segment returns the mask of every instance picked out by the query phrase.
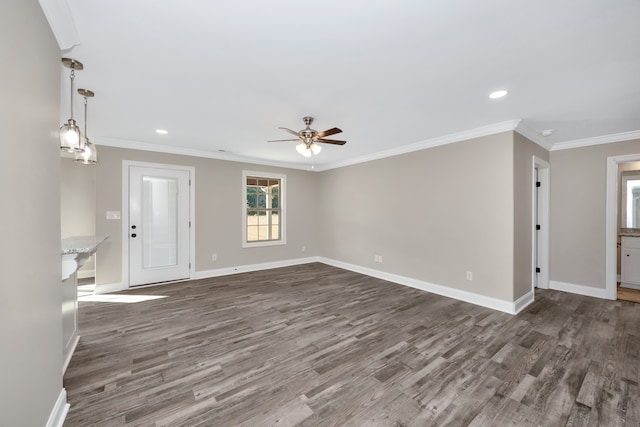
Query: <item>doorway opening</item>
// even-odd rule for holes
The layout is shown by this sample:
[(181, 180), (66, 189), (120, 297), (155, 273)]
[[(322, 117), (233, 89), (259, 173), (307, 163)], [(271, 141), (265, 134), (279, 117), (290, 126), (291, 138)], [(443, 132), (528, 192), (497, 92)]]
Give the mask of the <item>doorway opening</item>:
[(618, 244), (619, 230), (618, 226), (619, 212), (619, 170), (621, 164), (640, 161), (640, 153), (635, 154), (607, 157), (607, 164), (606, 210), (606, 224), (605, 241), (606, 251), (605, 274), (606, 285), (605, 292), (605, 298), (612, 300), (618, 299), (618, 267)]
[(532, 179), (532, 270), (532, 292), (534, 292), (536, 287), (543, 289), (549, 289), (549, 208), (550, 204), (549, 195), (549, 180), (550, 164), (543, 160), (534, 156), (533, 158)]

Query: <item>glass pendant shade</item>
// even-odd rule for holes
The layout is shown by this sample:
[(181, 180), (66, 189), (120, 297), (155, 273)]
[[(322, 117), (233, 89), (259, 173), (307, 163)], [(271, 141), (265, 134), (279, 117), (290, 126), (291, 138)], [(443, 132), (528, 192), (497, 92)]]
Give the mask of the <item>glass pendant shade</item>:
[(97, 163), (97, 153), (96, 146), (87, 138), (85, 142), (84, 149), (82, 152), (75, 152), (75, 161), (79, 163), (86, 164), (93, 164)]
[(313, 153), (315, 155), (319, 154), (322, 148), (322, 147), (314, 142), (309, 147), (310, 149)]
[(307, 146), (305, 143), (302, 142), (296, 146), (296, 148), (297, 152), (305, 157), (311, 157), (311, 151)]
[(73, 116), (74, 110), (74, 90), (75, 70), (83, 70), (83, 64), (71, 58), (62, 58), (62, 64), (71, 70), (70, 75), (70, 118), (67, 123), (63, 124), (60, 129), (60, 148), (65, 151), (72, 152), (82, 152), (84, 149), (84, 140)]
[(69, 121), (61, 126), (60, 131), (60, 149), (70, 152), (81, 152), (84, 148), (82, 143), (81, 138), (80, 130), (76, 123), (75, 119), (69, 119)]
[(78, 93), (83, 96), (84, 100), (84, 137), (81, 137), (82, 143), (82, 151), (76, 152), (75, 155), (75, 161), (84, 164), (93, 164), (97, 163), (97, 151), (96, 147), (89, 139), (87, 130), (88, 122), (88, 98), (95, 96), (94, 92), (86, 89), (78, 89)]

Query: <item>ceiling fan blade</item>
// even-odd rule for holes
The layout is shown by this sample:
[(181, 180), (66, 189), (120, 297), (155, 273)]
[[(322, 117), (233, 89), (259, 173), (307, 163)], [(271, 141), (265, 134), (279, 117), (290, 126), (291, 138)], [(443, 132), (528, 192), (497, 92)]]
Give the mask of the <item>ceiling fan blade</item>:
[(299, 133), (290, 129), (283, 127), (278, 127), (278, 129), (280, 129), (285, 130), (285, 131), (290, 133), (299, 137)]
[(325, 143), (338, 145), (342, 145), (346, 144), (347, 141), (340, 140), (324, 139), (316, 139), (315, 142)]
[(340, 133), (343, 131), (340, 129), (335, 127), (318, 133), (317, 136), (317, 138), (323, 138), (326, 136), (334, 135), (335, 134)]
[(301, 140), (297, 139), (281, 139), (277, 140), (270, 140), (266, 142), (283, 142), (294, 141), (298, 142)]

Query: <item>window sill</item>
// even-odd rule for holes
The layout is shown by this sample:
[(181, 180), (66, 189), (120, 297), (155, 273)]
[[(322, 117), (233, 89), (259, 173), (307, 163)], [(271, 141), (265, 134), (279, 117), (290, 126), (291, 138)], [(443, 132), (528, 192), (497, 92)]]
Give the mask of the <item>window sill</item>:
[(250, 242), (243, 242), (242, 246), (243, 248), (262, 247), (275, 246), (286, 245), (286, 241), (281, 239), (281, 240), (268, 241)]

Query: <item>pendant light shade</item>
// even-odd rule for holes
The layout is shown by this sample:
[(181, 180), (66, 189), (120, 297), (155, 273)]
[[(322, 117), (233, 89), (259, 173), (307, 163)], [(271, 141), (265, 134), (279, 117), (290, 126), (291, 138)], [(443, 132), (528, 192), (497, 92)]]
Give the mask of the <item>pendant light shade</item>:
[(95, 95), (92, 91), (84, 89), (78, 89), (78, 93), (84, 98), (84, 124), (83, 151), (75, 151), (75, 161), (84, 164), (93, 164), (97, 163), (97, 152), (96, 147), (89, 139), (87, 129), (88, 118), (87, 114), (88, 106), (88, 98), (92, 97)]
[(85, 141), (85, 146), (83, 152), (75, 152), (75, 161), (79, 163), (86, 164), (97, 164), (97, 153), (96, 146), (87, 138)]
[(62, 62), (64, 66), (71, 69), (70, 78), (71, 87), (70, 108), (70, 118), (67, 123), (63, 124), (60, 129), (60, 149), (71, 152), (82, 152), (84, 148), (84, 142), (80, 130), (73, 117), (73, 106), (75, 70), (83, 70), (83, 64), (71, 58), (62, 58)]
[(309, 148), (313, 153), (314, 155), (318, 155), (320, 152), (322, 148), (322, 147), (314, 142), (309, 147)]
[(66, 151), (73, 152), (80, 152), (80, 138), (81, 140), (80, 130), (76, 123), (74, 119), (69, 119), (67, 123), (63, 124), (60, 129), (60, 148)]

